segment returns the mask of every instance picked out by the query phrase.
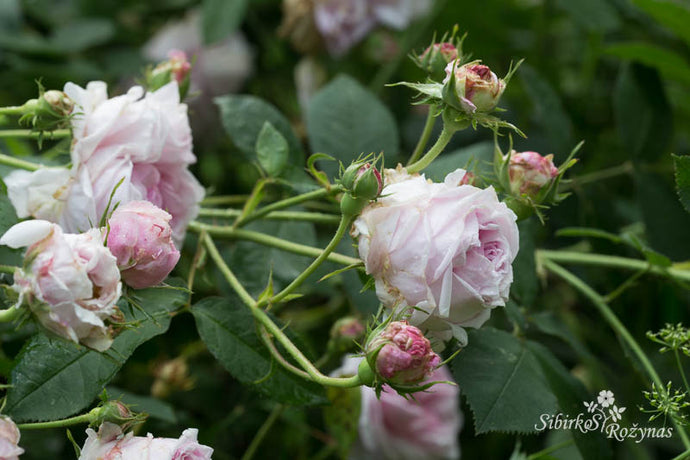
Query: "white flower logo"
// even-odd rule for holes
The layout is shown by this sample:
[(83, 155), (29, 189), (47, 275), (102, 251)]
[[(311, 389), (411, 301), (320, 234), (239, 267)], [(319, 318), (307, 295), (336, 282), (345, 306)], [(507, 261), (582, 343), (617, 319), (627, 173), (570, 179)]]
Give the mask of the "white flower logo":
[(598, 403), (603, 407), (608, 407), (613, 405), (615, 401), (614, 395), (611, 391), (607, 390), (603, 390), (599, 392), (597, 399)]
[(621, 415), (626, 409), (627, 408), (623, 407), (618, 408), (617, 406), (613, 405), (613, 406), (609, 411), (610, 416), (611, 415), (612, 419), (614, 422), (622, 419), (622, 415)]

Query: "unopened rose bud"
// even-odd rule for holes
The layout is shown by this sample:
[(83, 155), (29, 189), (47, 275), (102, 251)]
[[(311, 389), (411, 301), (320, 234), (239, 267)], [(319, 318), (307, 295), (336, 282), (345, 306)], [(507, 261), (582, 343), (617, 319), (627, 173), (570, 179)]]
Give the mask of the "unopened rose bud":
[(333, 351), (341, 353), (351, 351), (356, 347), (356, 342), (362, 338), (365, 332), (365, 328), (361, 321), (355, 317), (344, 317), (335, 322), (332, 327), (330, 333), (330, 340), (328, 346)]
[(69, 115), (74, 108), (74, 102), (64, 92), (56, 90), (50, 90), (45, 92), (40, 100), (44, 101), (50, 109), (59, 117), (65, 117)]
[(456, 61), (452, 61), (445, 68), (446, 76), (442, 83), (448, 84), (453, 75), (456, 94), (464, 111), (469, 113), (482, 112), (488, 112), (495, 108), (506, 86), (505, 81), (499, 78), (492, 72), (488, 66), (483, 65), (476, 61), (463, 65)]
[(28, 101), (22, 106), (23, 112), (20, 122), (30, 124), (34, 129), (41, 130), (51, 130), (67, 126), (68, 117), (74, 109), (74, 102), (64, 92), (55, 90), (50, 90), (45, 92), (37, 99), (32, 99)]
[(447, 42), (440, 43), (435, 43), (428, 47), (417, 59), (418, 65), (430, 75), (434, 78), (442, 78), (444, 74), (447, 65), (458, 58), (458, 49), (453, 43)]
[(420, 382), (430, 375), (441, 362), (440, 358), (431, 348), (430, 342), (417, 327), (412, 326), (406, 321), (392, 321), (381, 330), (372, 334), (365, 347), (367, 361), (376, 374), (381, 377), (384, 382), (389, 384), (412, 385)]
[(146, 418), (146, 414), (138, 414), (131, 411), (127, 405), (117, 400), (104, 401), (104, 403), (93, 411), (95, 415), (93, 420), (90, 424), (94, 426), (100, 425), (104, 422), (109, 422), (118, 425), (126, 430), (137, 424), (142, 423)]
[(354, 163), (347, 168), (343, 174), (341, 179), (341, 183), (355, 198), (375, 199), (381, 193), (383, 186), (382, 176), (376, 167), (368, 163)]
[(147, 89), (152, 92), (164, 86), (172, 81), (176, 81), (178, 83), (180, 94), (182, 100), (186, 94), (189, 87), (189, 75), (192, 67), (185, 52), (178, 50), (171, 50), (168, 54), (168, 60), (160, 63), (152, 70), (148, 73), (146, 81)]
[(156, 378), (151, 389), (151, 393), (154, 397), (163, 399), (170, 395), (173, 391), (186, 391), (194, 387), (194, 381), (189, 375), (189, 369), (186, 361), (183, 357), (179, 357), (165, 362), (160, 365), (153, 371)]
[(516, 195), (524, 195), (535, 196), (541, 189), (549, 184), (558, 176), (559, 172), (553, 162), (553, 155), (543, 156), (536, 152), (529, 151), (521, 152), (511, 151), (510, 156), (509, 172), (510, 178), (510, 185), (512, 193)]
[(18, 456), (24, 453), (24, 449), (18, 446), (20, 438), (20, 432), (15, 423), (8, 417), (4, 416), (0, 416), (0, 458), (6, 460), (18, 460)]
[(107, 246), (116, 258), (124, 282), (135, 289), (139, 289), (157, 285), (163, 281), (176, 265), (181, 255), (172, 240), (172, 230), (170, 225), (171, 215), (147, 201), (132, 201), (116, 209), (108, 221), (109, 230), (107, 240)]

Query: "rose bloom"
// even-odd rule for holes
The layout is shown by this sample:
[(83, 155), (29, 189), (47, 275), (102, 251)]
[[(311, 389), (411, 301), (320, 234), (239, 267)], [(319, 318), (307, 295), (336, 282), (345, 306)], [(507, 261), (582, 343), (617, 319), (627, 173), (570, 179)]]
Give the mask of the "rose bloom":
[(0, 459), (7, 460), (18, 460), (18, 456), (24, 453), (24, 449), (18, 446), (20, 438), (20, 432), (15, 423), (8, 417), (4, 416), (0, 416)]
[[(406, 399), (385, 384), (378, 399), (374, 389), (361, 385), (361, 410), (359, 420), (359, 442), (350, 454), (350, 458), (383, 458), (391, 460), (446, 459), (457, 459), (461, 456), (458, 437), (464, 420), (459, 409), (459, 390), (457, 386), (446, 383), (437, 383), (427, 390), (415, 393)], [(355, 375), (361, 358), (350, 356), (344, 359), (343, 366), (331, 374), (337, 377)], [(445, 381), (453, 380), (446, 366), (435, 370), (424, 382)]]
[(445, 69), (446, 76), (443, 82), (446, 85), (454, 72), (455, 84), (455, 89), (461, 105), (466, 113), (487, 112), (495, 108), (506, 86), (505, 81), (499, 78), (492, 72), (488, 66), (481, 65), (479, 60), (462, 65), (457, 61), (451, 61)]
[(41, 324), (52, 332), (73, 342), (80, 343), (101, 352), (109, 348), (112, 342), (110, 331), (104, 321), (119, 314), (116, 303), (121, 293), (120, 275), (115, 258), (104, 245), (100, 230), (94, 229), (82, 234), (65, 234), (59, 226), (43, 220), (30, 220), (14, 225), (0, 239), (0, 243), (14, 248), (27, 247), (24, 267), (15, 272), (13, 286), (27, 303)]
[(169, 438), (155, 438), (150, 433), (145, 437), (134, 436), (132, 432), (124, 434), (118, 425), (105, 422), (100, 427), (98, 433), (90, 428), (86, 430), (88, 437), (81, 451), (80, 460), (101, 460), (105, 459), (130, 460), (148, 459), (153, 460), (210, 460), (213, 452), (212, 448), (199, 444), (197, 440), (198, 430), (191, 428), (184, 431), (179, 439)]
[(108, 222), (107, 246), (117, 259), (123, 281), (133, 288), (139, 289), (157, 285), (165, 279), (178, 262), (180, 255), (172, 240), (172, 230), (170, 226), (171, 215), (147, 201), (133, 201), (116, 208)]
[(65, 92), (75, 103), (72, 122), (74, 136), (71, 153), (72, 171), (58, 168), (40, 169), (34, 172), (16, 171), (7, 176), (8, 194), (20, 217), (33, 216), (59, 223), (67, 232), (81, 232), (98, 225), (105, 212), (117, 203), (123, 204), (135, 200), (147, 200), (171, 214), (173, 231), (177, 243), (181, 242), (188, 222), (196, 216), (205, 191), (187, 168), (197, 160), (192, 151), (192, 140), (186, 105), (180, 103), (177, 82), (172, 82), (152, 93), (144, 93), (143, 88), (136, 86), (123, 95), (108, 99), (105, 82), (90, 82), (85, 89), (71, 83), (65, 84)]
[(367, 272), (374, 277), (377, 295), (385, 306), (396, 309), (417, 306), (410, 310), (410, 323), (437, 338), (447, 340), (454, 336), (462, 343), (466, 342), (466, 334), (462, 327), (480, 327), (490, 316), (491, 308), (505, 305), (513, 278), (511, 264), (518, 252), (519, 240), (515, 214), (503, 203), (499, 202), (493, 187), (482, 189), (462, 183), (467, 172), (461, 169), (447, 175), (443, 183), (428, 182), (423, 175), (410, 175), (402, 168), (386, 171), (385, 187), (379, 199), (365, 208), (354, 223), (353, 236), (358, 239), (359, 253)]
[(523, 194), (535, 196), (541, 188), (551, 183), (554, 178), (558, 176), (558, 168), (555, 167), (552, 154), (543, 156), (536, 152), (528, 151), (519, 153), (513, 150), (510, 154), (510, 159), (509, 170), (511, 191), (517, 195)]

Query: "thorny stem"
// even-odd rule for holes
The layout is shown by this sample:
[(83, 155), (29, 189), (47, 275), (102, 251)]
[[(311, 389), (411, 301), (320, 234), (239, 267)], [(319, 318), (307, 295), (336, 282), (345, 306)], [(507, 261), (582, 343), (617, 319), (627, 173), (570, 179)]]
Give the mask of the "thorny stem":
[(334, 378), (323, 375), (287, 336), (258, 305), (257, 303), (245, 289), (227, 265), (218, 251), (210, 234), (204, 236), (204, 243), (212, 260), (215, 262), (221, 272), (232, 288), (236, 291), (241, 300), (246, 304), (255, 318), (287, 351), (295, 360), (309, 375), (312, 381), (325, 386), (344, 387), (355, 387), (362, 384), (358, 376), (343, 378)]
[(21, 430), (39, 429), (58, 428), (84, 423), (91, 423), (96, 415), (100, 413), (100, 408), (95, 408), (88, 413), (64, 419), (60, 420), (41, 422), (18, 424), (17, 427)]

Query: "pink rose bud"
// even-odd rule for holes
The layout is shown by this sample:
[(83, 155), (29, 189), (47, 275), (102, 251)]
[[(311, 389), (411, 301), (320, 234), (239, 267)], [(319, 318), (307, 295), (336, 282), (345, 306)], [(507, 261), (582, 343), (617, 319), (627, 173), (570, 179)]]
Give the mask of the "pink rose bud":
[(148, 91), (154, 91), (173, 81), (177, 81), (180, 91), (180, 98), (184, 98), (189, 87), (189, 75), (192, 67), (184, 51), (174, 49), (168, 52), (168, 60), (160, 63), (154, 68), (147, 73), (146, 83)]
[(416, 60), (419, 66), (434, 78), (441, 78), (444, 74), (445, 69), (448, 64), (458, 58), (458, 50), (455, 44), (448, 42), (442, 42), (440, 43), (435, 43), (428, 47), (426, 49)]
[(553, 155), (541, 156), (539, 153), (530, 151), (519, 153), (513, 150), (510, 154), (510, 162), (509, 171), (511, 192), (516, 195), (527, 195), (534, 196), (544, 187), (551, 183), (559, 173), (553, 162)]
[(108, 247), (116, 258), (124, 282), (135, 289), (139, 289), (157, 285), (165, 279), (175, 266), (180, 258), (180, 254), (172, 239), (172, 230), (170, 225), (171, 215), (147, 201), (132, 201), (116, 209), (108, 221), (109, 229), (107, 240)]
[(130, 460), (150, 459), (161, 460), (210, 460), (214, 450), (207, 446), (199, 444), (197, 440), (198, 430), (190, 428), (184, 431), (179, 439), (169, 438), (156, 438), (149, 434), (145, 437), (134, 436), (132, 432), (124, 434), (119, 426), (105, 421), (100, 427), (97, 434), (92, 428), (85, 430), (88, 436), (82, 449), (79, 460), (96, 460), (107, 459)]
[(356, 342), (364, 337), (365, 328), (361, 321), (355, 317), (344, 317), (336, 321), (333, 325), (330, 332), (330, 340), (328, 344), (329, 348), (336, 352), (342, 353), (353, 350), (356, 346)]
[(0, 243), (15, 248), (28, 247), (23, 268), (16, 270), (14, 277), (14, 287), (44, 327), (56, 334), (74, 342), (78, 342), (99, 351), (106, 351), (113, 341), (110, 330), (104, 322), (120, 315), (116, 304), (121, 292), (120, 274), (115, 257), (103, 244), (101, 231), (96, 228), (81, 234), (64, 234), (60, 226), (41, 220), (30, 220), (14, 225), (0, 239)]
[(367, 162), (365, 163), (357, 162), (349, 166), (342, 175), (341, 182), (344, 187), (356, 198), (362, 198), (370, 200), (375, 199), (381, 193), (383, 186), (383, 181), (380, 173), (376, 167)]
[(365, 347), (368, 363), (385, 382), (393, 384), (411, 385), (422, 381), (426, 377), (431, 374), (440, 363), (440, 358), (431, 348), (430, 342), (417, 327), (412, 326), (406, 321), (393, 321), (386, 325), (384, 329), (372, 335)]
[(18, 460), (18, 456), (24, 453), (24, 449), (18, 446), (20, 438), (20, 432), (15, 423), (8, 417), (0, 415), (0, 459), (7, 460)]
[(446, 77), (442, 82), (447, 85), (453, 73), (455, 80), (455, 90), (461, 105), (465, 111), (469, 113), (480, 112), (488, 112), (495, 108), (506, 86), (505, 81), (499, 78), (491, 71), (489, 67), (481, 64), (477, 61), (462, 65), (457, 61), (452, 61), (445, 67)]

